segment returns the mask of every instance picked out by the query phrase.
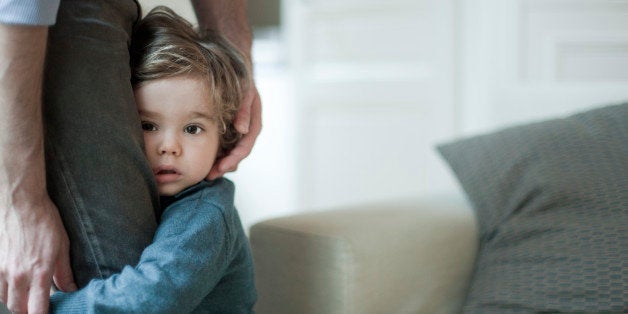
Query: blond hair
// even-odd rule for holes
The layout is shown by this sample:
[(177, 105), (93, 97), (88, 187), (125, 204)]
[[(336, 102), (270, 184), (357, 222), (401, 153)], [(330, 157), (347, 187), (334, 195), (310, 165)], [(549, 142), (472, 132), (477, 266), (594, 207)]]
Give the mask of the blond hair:
[(165, 6), (158, 6), (149, 12), (134, 28), (130, 51), (131, 55), (132, 83), (136, 88), (146, 81), (183, 75), (196, 75), (206, 80), (214, 107), (213, 109), (220, 135), (220, 148), (219, 157), (229, 152), (235, 145), (241, 136), (234, 127), (233, 122), (250, 80), (249, 72), (242, 56), (226, 39), (216, 34), (206, 31), (202, 32), (196, 31), (190, 23)]

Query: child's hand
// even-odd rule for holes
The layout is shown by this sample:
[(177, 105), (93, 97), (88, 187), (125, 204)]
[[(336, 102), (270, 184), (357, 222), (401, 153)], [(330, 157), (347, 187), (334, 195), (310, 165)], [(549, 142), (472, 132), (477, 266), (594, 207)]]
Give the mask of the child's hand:
[(236, 128), (243, 136), (229, 154), (215, 163), (207, 177), (208, 180), (213, 180), (222, 176), (227, 172), (232, 172), (236, 170), (239, 162), (248, 156), (252, 150), (257, 137), (260, 134), (262, 126), (261, 111), (261, 100), (258, 92), (253, 82), (249, 89), (234, 120), (234, 124)]

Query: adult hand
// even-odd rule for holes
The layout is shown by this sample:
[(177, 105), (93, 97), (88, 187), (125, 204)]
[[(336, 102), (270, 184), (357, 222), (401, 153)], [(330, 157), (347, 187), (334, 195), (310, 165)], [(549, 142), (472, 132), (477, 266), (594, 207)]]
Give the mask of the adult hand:
[[(222, 35), (238, 48), (245, 58), (250, 70), (252, 70), (252, 60), (251, 56), (252, 38), (251, 30), (247, 19), (246, 0), (192, 0), (192, 4), (201, 29), (212, 31)], [(244, 135), (228, 155), (216, 162), (206, 178), (212, 180), (222, 176), (227, 172), (235, 171), (240, 161), (249, 155), (258, 136), (261, 131), (262, 124), (261, 119), (261, 100), (254, 83), (252, 81), (241, 105), (240, 109), (235, 118), (234, 125), (239, 132)]]
[(214, 165), (206, 179), (213, 180), (222, 176), (227, 172), (231, 172), (236, 170), (239, 163), (241, 161), (249, 155), (260, 132), (262, 127), (261, 106), (261, 100), (256, 86), (252, 83), (235, 118), (234, 123), (237, 130), (244, 135), (228, 155), (222, 158)]
[(45, 167), (41, 96), (41, 90), (48, 30), (46, 26), (0, 25), (0, 101), (0, 299), (13, 313), (47, 313), (50, 287), (53, 278), (58, 287), (65, 290), (75, 289), (69, 261), (69, 242), (58, 212), (47, 193)]
[(12, 206), (0, 208), (0, 267), (0, 299), (14, 313), (47, 313), (52, 279), (58, 288), (64, 291), (72, 291), (76, 290), (69, 259), (69, 241), (56, 207), (46, 196), (36, 204), (30, 204), (26, 206)]

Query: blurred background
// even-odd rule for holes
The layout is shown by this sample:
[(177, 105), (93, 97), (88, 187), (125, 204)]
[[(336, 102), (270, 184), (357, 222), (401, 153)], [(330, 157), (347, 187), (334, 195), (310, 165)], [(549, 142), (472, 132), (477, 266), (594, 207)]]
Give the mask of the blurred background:
[[(264, 127), (251, 156), (242, 162), (237, 172), (228, 175), (237, 185), (236, 203), (246, 229), (259, 220), (299, 212), (381, 201), (391, 201), (437, 194), (446, 195), (457, 188), (457, 183), (434, 149), (436, 144), (505, 127), (564, 115), (628, 99), (628, 0), (249, 0), (248, 11), (255, 38), (253, 49), (256, 82), (262, 98)], [(188, 1), (140, 0), (146, 12), (157, 4), (166, 4), (195, 24), (194, 14)]]

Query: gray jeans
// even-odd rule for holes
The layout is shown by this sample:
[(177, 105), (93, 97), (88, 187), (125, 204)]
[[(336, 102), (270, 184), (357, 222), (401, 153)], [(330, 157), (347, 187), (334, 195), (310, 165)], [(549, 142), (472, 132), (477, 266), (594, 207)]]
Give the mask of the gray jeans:
[(138, 5), (132, 0), (69, 0), (61, 2), (57, 22), (50, 30), (44, 82), (44, 114), (48, 193), (59, 209), (71, 242), (71, 261), (76, 282), (81, 288), (93, 278), (102, 278), (119, 271), (125, 264), (135, 265), (144, 247), (151, 242), (157, 223), (159, 203), (153, 176), (143, 152), (143, 140), (130, 82), (129, 53), (128, 48), (132, 28), (138, 17)]

